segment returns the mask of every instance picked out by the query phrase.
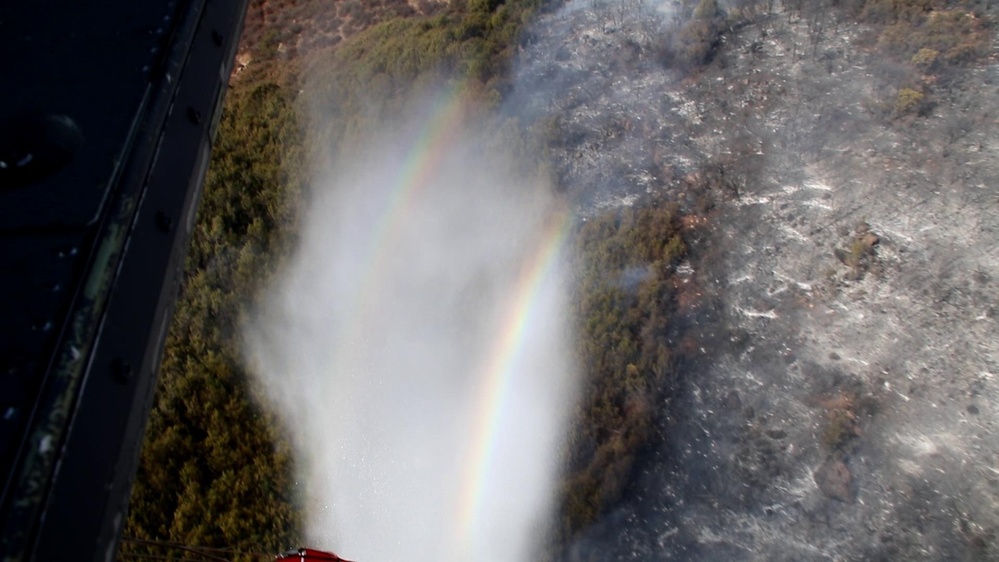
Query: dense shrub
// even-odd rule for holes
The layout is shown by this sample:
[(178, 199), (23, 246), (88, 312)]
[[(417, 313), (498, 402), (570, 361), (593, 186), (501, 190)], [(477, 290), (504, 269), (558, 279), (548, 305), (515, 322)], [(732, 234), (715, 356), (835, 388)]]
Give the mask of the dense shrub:
[(954, 65), (969, 64), (990, 53), (993, 33), (981, 18), (977, 18), (971, 13), (962, 9), (945, 9), (923, 13), (919, 12), (909, 17), (898, 20), (883, 31), (880, 38), (880, 43), (889, 53), (904, 59), (912, 59), (922, 52), (924, 57), (928, 57), (930, 52), (934, 50), (943, 62)]
[(894, 112), (896, 116), (901, 116), (918, 113), (924, 113), (926, 105), (925, 100), (926, 96), (922, 92), (909, 88), (902, 88), (898, 94), (894, 106)]
[(636, 457), (652, 436), (657, 403), (673, 367), (672, 352), (666, 341), (673, 302), (673, 267), (686, 251), (679, 229), (676, 207), (654, 202), (642, 208), (626, 207), (589, 220), (581, 227), (575, 239), (576, 282), (575, 295), (578, 336), (577, 354), (583, 366), (586, 384), (582, 405), (570, 437), (568, 471), (563, 483), (560, 532), (564, 541), (592, 523), (604, 509), (619, 499), (630, 482)]
[(878, 100), (872, 103), (877, 112), (888, 118), (898, 118), (911, 115), (927, 116), (932, 110), (934, 94), (946, 91), (962, 76), (962, 69), (980, 62), (991, 52), (994, 33), (992, 21), (980, 4), (958, 0), (866, 0), (857, 12), (859, 20), (873, 25), (879, 53), (888, 61), (903, 69), (894, 80), (886, 75), (882, 77), (883, 84)]

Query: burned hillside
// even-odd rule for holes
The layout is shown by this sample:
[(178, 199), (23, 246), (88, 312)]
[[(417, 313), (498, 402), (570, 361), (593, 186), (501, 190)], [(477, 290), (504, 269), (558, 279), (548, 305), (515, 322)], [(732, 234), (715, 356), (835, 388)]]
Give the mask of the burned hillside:
[(960, 29), (962, 38), (921, 47), (917, 39), (900, 40), (899, 24), (872, 2), (862, 6), (800, 4), (717, 6), (595, 1), (574, 3), (539, 22), (524, 50), (519, 82), (544, 86), (522, 93), (529, 117), (546, 129), (556, 174), (584, 217), (615, 206), (638, 204), (648, 194), (665, 194), (685, 207), (690, 258), (677, 271), (685, 279), (673, 316), (677, 349), (686, 350), (661, 408), (659, 443), (641, 462), (626, 498), (578, 538), (565, 555), (567, 560), (735, 559), (740, 560), (995, 559), (999, 526), (999, 443), (995, 442), (997, 385), (996, 300), (999, 269), (999, 128), (999, 65), (987, 20), (995, 6), (927, 5), (917, 30)]

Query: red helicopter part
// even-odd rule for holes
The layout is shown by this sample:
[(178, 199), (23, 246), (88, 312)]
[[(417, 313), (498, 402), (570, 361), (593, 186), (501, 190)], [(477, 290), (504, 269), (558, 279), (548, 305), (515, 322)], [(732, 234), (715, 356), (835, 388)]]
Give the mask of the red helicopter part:
[(278, 556), (274, 562), (279, 562), (283, 561), (290, 562), (351, 562), (332, 553), (308, 548), (301, 548), (286, 552)]

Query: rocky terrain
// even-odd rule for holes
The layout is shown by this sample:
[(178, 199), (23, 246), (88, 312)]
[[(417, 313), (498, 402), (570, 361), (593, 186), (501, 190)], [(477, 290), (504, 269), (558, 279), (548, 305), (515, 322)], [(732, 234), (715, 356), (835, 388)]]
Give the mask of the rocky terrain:
[(665, 402), (661, 444), (642, 463), (638, 480), (626, 500), (572, 546), (569, 560), (999, 560), (999, 410), (999, 325), (999, 56), (963, 71), (923, 116), (887, 117), (882, 101), (898, 68), (875, 55), (862, 27), (830, 15), (821, 23), (780, 10), (725, 31), (712, 64), (691, 74), (663, 63), (662, 38), (676, 30), (674, 6), (635, 2), (577, 2), (541, 20), (524, 50), (518, 83), (546, 86), (526, 91), (519, 103), (529, 118), (548, 120), (559, 179), (584, 216), (606, 206), (631, 204), (650, 192), (666, 193), (686, 205), (692, 258), (679, 267), (686, 277), (676, 309), (677, 346), (688, 352)]

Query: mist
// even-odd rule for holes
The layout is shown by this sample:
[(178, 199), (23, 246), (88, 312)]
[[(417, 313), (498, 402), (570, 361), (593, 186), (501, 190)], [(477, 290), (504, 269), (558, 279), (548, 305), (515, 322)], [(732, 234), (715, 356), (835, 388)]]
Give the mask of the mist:
[(306, 543), (358, 561), (444, 560), (527, 561), (546, 531), (558, 469), (563, 428), (574, 397), (561, 246), (569, 218), (552, 198), (547, 179), (475, 132), (483, 128), (453, 95), (441, 92), (418, 104), (403, 118), (376, 124), (362, 141), (317, 174), (296, 248), (244, 330), (244, 351), (266, 408), (278, 415), (293, 445)]

